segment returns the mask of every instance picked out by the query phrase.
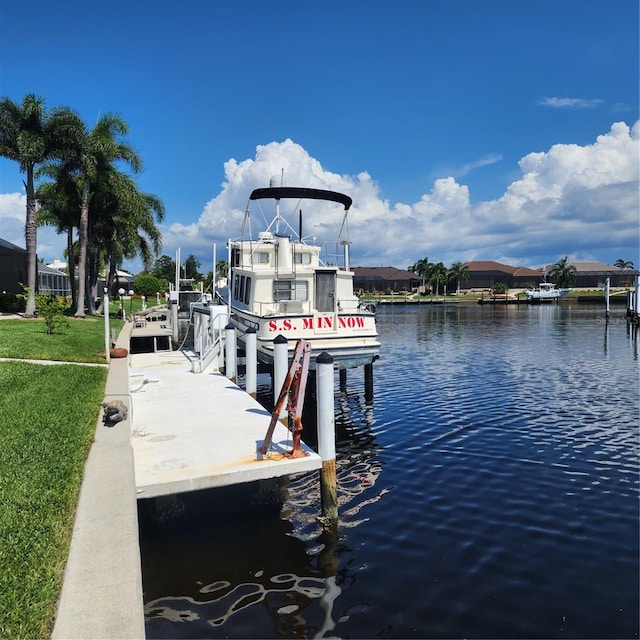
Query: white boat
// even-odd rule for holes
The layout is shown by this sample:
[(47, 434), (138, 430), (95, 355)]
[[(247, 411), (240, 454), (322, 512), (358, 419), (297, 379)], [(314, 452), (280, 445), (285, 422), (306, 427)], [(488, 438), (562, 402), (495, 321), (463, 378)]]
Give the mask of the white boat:
[[(239, 343), (243, 346), (245, 333), (250, 328), (256, 329), (258, 360), (269, 365), (273, 363), (273, 340), (281, 334), (287, 339), (290, 356), (301, 337), (311, 343), (311, 368), (320, 353), (326, 352), (332, 356), (336, 367), (347, 368), (370, 364), (378, 357), (379, 344), (373, 307), (363, 305), (354, 293), (353, 276), (349, 263), (350, 242), (342, 237), (352, 200), (349, 196), (333, 191), (309, 188), (272, 187), (253, 190), (247, 204), (240, 240), (229, 240), (229, 265), (228, 286), (217, 292), (229, 307), (231, 322), (236, 329)], [(280, 213), (280, 200), (296, 200), (294, 212), (302, 200), (324, 201), (323, 206), (332, 207), (340, 203), (344, 208), (340, 230), (332, 253), (318, 245), (306, 243), (302, 233), (302, 209), (299, 210), (299, 227), (297, 233)], [(251, 238), (249, 211), (251, 206), (258, 207), (261, 200), (273, 200), (275, 207), (275, 214), (270, 224), (255, 239)]]
[(543, 281), (545, 282), (540, 283), (538, 289), (526, 290), (525, 293), (526, 299), (530, 302), (536, 302), (553, 301), (565, 296), (572, 290), (570, 289), (557, 289), (554, 283)]

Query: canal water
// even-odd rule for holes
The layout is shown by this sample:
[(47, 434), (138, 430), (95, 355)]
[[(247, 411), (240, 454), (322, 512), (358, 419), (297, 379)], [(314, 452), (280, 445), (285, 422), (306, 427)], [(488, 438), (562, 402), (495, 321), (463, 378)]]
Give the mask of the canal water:
[(374, 400), (365, 403), (363, 370), (350, 370), (344, 389), (336, 378), (337, 461), (340, 520), (337, 530), (324, 531), (319, 522), (320, 499), (317, 473), (140, 503), (141, 541), (147, 638), (637, 638), (639, 629), (639, 378), (638, 343), (621, 310), (614, 310), (607, 325), (601, 308), (562, 305), (547, 306), (392, 306), (378, 309), (381, 356), (374, 366)]

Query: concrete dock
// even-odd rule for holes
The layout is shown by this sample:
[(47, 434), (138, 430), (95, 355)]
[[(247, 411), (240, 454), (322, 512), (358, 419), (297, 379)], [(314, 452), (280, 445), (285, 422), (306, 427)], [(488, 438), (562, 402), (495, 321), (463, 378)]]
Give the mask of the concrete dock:
[(264, 457), (258, 452), (267, 431), (272, 416), (259, 403), (219, 372), (191, 373), (191, 361), (182, 351), (131, 354), (130, 384), (132, 409), (132, 440), (137, 498), (148, 498), (275, 477), (320, 469), (322, 465), (320, 456), (304, 445), (305, 457), (289, 458), (284, 455), (292, 449), (292, 434), (282, 423), (277, 423), (270, 450)]
[[(264, 457), (258, 453), (272, 416), (256, 401), (220, 373), (192, 373), (189, 358), (181, 351), (158, 351), (111, 359), (104, 400), (121, 400), (129, 409), (127, 419), (112, 426), (105, 426), (99, 418), (80, 493), (69, 555), (52, 636), (53, 640), (120, 638), (145, 638), (141, 565), (136, 500), (319, 469), (323, 466), (320, 457), (306, 446), (308, 457), (289, 459), (282, 454), (291, 449), (291, 435), (284, 425), (278, 423), (269, 452)], [(115, 346), (128, 348), (133, 326), (126, 322)]]

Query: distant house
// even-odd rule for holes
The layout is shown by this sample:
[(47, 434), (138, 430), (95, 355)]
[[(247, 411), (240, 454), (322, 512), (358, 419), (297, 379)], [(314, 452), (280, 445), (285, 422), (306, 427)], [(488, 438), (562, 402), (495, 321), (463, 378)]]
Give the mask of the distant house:
[(542, 271), (533, 269), (526, 267), (515, 267), (494, 261), (473, 261), (465, 263), (467, 267), (468, 280), (461, 279), (460, 284), (460, 289), (490, 289), (497, 283), (505, 283), (510, 288), (525, 288), (536, 285), (542, 280)]
[(0, 238), (0, 293), (11, 293), (11, 294), (24, 293), (20, 283), (27, 285), (27, 254), (26, 250)]
[[(23, 285), (27, 286), (27, 251), (7, 241), (0, 238), (0, 293), (10, 293), (14, 294), (23, 293)], [(65, 296), (71, 295), (70, 282), (69, 276), (64, 272), (37, 262), (37, 277), (36, 292), (42, 294), (49, 294)]]
[(395, 291), (406, 291), (410, 292), (422, 284), (421, 278), (411, 272), (393, 267), (356, 267), (352, 269), (354, 273), (354, 280), (353, 285), (355, 290), (361, 290), (371, 293), (376, 293), (388, 290)]
[[(576, 268), (576, 282), (574, 286), (578, 288), (603, 288), (607, 277), (610, 278), (610, 287), (630, 287), (634, 285), (635, 278), (640, 272), (636, 269), (624, 269), (600, 262), (592, 261), (571, 262), (570, 264)], [(547, 265), (545, 268), (548, 274), (553, 265)]]
[[(552, 269), (552, 264), (539, 269), (533, 269), (526, 267), (515, 267), (492, 261), (472, 261), (466, 263), (468, 270), (469, 279), (460, 281), (461, 289), (488, 289), (498, 282), (506, 283), (510, 289), (527, 288), (531, 286), (537, 286)], [(610, 277), (610, 286), (615, 287), (633, 286), (635, 276), (640, 272), (634, 269), (623, 269), (600, 262), (575, 262), (570, 264), (576, 268), (576, 281), (574, 285), (577, 288), (603, 288), (606, 278)]]

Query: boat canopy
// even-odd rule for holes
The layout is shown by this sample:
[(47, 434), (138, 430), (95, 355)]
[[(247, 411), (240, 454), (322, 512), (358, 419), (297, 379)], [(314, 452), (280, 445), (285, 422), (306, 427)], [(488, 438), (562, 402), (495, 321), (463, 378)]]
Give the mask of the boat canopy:
[(255, 189), (250, 196), (250, 200), (266, 199), (269, 198), (278, 200), (285, 198), (313, 199), (331, 201), (343, 204), (346, 212), (351, 206), (352, 202), (352, 198), (348, 196), (334, 191), (299, 187), (270, 187)]

